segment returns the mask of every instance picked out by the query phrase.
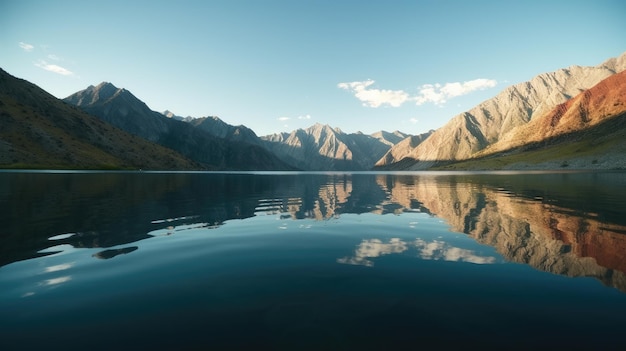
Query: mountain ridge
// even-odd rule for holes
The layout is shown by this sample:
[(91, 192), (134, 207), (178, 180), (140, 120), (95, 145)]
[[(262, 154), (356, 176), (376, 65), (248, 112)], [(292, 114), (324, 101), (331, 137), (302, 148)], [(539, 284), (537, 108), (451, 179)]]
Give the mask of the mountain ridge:
[[(609, 76), (626, 69), (626, 53), (617, 57), (611, 58), (596, 66), (583, 67), (574, 65), (567, 68), (540, 74), (528, 81), (509, 86), (492, 98), (484, 101), (473, 108), (453, 117), (443, 126), (435, 131), (425, 140), (417, 146), (400, 145), (393, 148), (376, 165), (377, 169), (392, 168), (396, 169), (419, 170), (431, 168), (439, 163), (464, 160), (497, 141), (511, 129), (527, 123), (534, 117), (546, 113), (555, 106), (568, 100), (572, 97), (596, 84)], [(395, 163), (396, 167), (390, 166)]]
[(65, 169), (138, 169), (171, 170), (177, 169), (188, 170), (197, 169), (199, 165), (172, 150), (157, 145), (123, 131), (58, 99), (34, 84), (11, 75), (0, 68), (0, 163), (1, 168), (42, 168)]
[[(127, 90), (105, 81), (68, 96), (63, 101), (119, 129), (174, 151), (170, 158), (182, 158), (205, 170), (297, 170), (324, 171), (407, 170), (438, 169), (449, 165), (473, 167), (467, 161), (530, 151), (539, 158), (556, 153), (560, 147), (565, 153), (574, 143), (588, 154), (599, 151), (598, 142), (592, 143), (584, 133), (592, 134), (606, 145), (615, 145), (621, 150), (620, 136), (623, 128), (621, 120), (607, 121), (597, 115), (601, 109), (604, 113), (622, 115), (621, 81), (626, 70), (626, 53), (593, 66), (571, 66), (551, 72), (541, 73), (528, 81), (508, 86), (495, 96), (452, 118), (441, 128), (418, 135), (410, 135), (399, 131), (389, 132), (383, 130), (367, 135), (360, 132), (346, 134), (338, 127), (317, 123), (309, 127), (259, 137), (253, 130), (243, 125), (233, 126), (214, 116), (195, 118), (178, 116), (170, 111), (156, 112)], [(2, 108), (3, 117), (11, 116), (12, 125), (22, 128), (27, 115), (36, 114), (43, 118), (53, 100), (41, 92), (31, 93), (33, 87), (19, 90), (4, 106), (11, 106), (10, 115), (6, 107)], [(591, 155), (594, 165), (605, 167), (607, 156)], [(41, 154), (61, 148), (48, 142), (47, 147), (36, 152)], [(0, 150), (12, 150), (12, 142), (0, 140)], [(18, 104), (27, 104), (22, 116), (17, 112)], [(12, 87), (5, 78), (3, 90), (6, 94)], [(43, 139), (42, 134), (22, 132), (33, 138)], [(503, 161), (493, 164), (512, 168)], [(110, 155), (101, 158), (113, 161)], [(610, 81), (617, 75), (618, 83)], [(595, 87), (604, 83), (603, 90)], [(30, 139), (32, 145), (41, 144)], [(46, 125), (41, 130), (50, 131)], [(576, 154), (567, 155), (580, 159)], [(106, 144), (101, 142), (96, 149)], [(117, 158), (113, 163), (121, 164)], [(41, 98), (33, 99), (32, 94)]]
[(622, 71), (603, 80), (594, 86), (569, 100), (557, 106), (551, 111), (513, 130), (499, 141), (478, 152), (472, 159), (442, 166), (441, 169), (554, 169), (562, 168), (585, 169), (626, 169), (626, 84), (626, 71)]
[(304, 170), (321, 171), (326, 170), (343, 171), (352, 170), (357, 171), (370, 170), (378, 159), (384, 155), (390, 147), (410, 135), (397, 131), (390, 133), (382, 130), (371, 135), (366, 135), (360, 132), (348, 134), (342, 132), (340, 128), (334, 128), (326, 124), (316, 123), (305, 129), (300, 128), (288, 133), (277, 133), (261, 137), (268, 149), (286, 162)]
[(63, 100), (123, 130), (173, 150), (203, 165), (204, 169), (213, 170), (290, 170), (295, 169), (290, 165), (286, 164), (260, 146), (248, 143), (234, 142), (217, 137), (200, 128), (196, 128), (189, 123), (166, 117), (162, 114), (152, 110), (143, 102), (126, 89), (116, 88), (112, 83), (104, 82), (96, 86), (91, 86), (86, 89), (70, 95)]

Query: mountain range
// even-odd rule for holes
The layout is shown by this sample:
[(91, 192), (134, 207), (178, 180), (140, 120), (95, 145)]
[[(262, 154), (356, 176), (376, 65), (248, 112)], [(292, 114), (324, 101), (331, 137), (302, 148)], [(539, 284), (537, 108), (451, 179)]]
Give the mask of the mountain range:
[(107, 81), (95, 86), (90, 86), (86, 89), (71, 95), (63, 100), (69, 104), (74, 105), (112, 125), (129, 133), (173, 150), (190, 159), (202, 165), (203, 169), (212, 170), (294, 170), (291, 166), (282, 162), (274, 155), (261, 146), (241, 140), (233, 141), (217, 136), (200, 127), (196, 128), (193, 124), (167, 117), (160, 113), (152, 110), (143, 102), (126, 89), (116, 87)]
[(178, 169), (187, 170), (198, 169), (200, 165), (170, 149), (157, 145), (142, 138), (123, 131), (77, 108), (63, 102), (31, 83), (14, 77), (0, 69), (0, 165), (5, 168), (98, 169)]
[(339, 129), (317, 123), (309, 128), (296, 130), (290, 133), (275, 134), (261, 137), (265, 142), (265, 146), (286, 162), (302, 169), (317, 171), (332, 170), (343, 171), (354, 170), (359, 171), (371, 169), (380, 158), (394, 145), (400, 142), (410, 135), (398, 131), (390, 132), (382, 131), (369, 135), (358, 133), (346, 134)]
[(368, 135), (358, 132), (349, 134), (328, 125), (316, 124), (308, 128), (259, 137), (253, 130), (242, 125), (233, 126), (214, 116), (194, 118), (178, 116), (169, 111), (155, 112), (129, 91), (106, 82), (84, 89), (60, 101), (33, 84), (0, 71), (0, 168), (140, 168), (145, 169), (359, 171), (375, 169), (379, 170), (560, 168), (626, 168), (624, 128), (625, 118), (626, 53), (591, 67), (574, 66), (538, 75), (529, 81), (507, 87), (496, 96), (453, 118), (441, 128), (419, 135), (382, 131)]

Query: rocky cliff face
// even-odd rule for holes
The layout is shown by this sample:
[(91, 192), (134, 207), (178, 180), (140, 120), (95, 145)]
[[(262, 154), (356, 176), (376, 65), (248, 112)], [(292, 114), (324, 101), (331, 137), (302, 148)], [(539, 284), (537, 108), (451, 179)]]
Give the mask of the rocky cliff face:
[(384, 165), (391, 164), (397, 161), (394, 160), (402, 160), (410, 156), (414, 149), (431, 135), (435, 131), (433, 130), (429, 131), (429, 132), (422, 134), (408, 137), (398, 142), (390, 148), (380, 160), (375, 165)]
[(294, 168), (283, 162), (260, 146), (242, 142), (236, 142), (217, 137), (200, 128), (196, 128), (192, 124), (167, 117), (160, 113), (150, 110), (148, 106), (125, 89), (119, 89), (110, 83), (104, 82), (95, 87), (91, 86), (64, 99), (68, 103), (79, 107), (85, 111), (123, 130), (176, 151), (201, 164), (205, 169), (216, 170), (289, 170)]
[(505, 89), (495, 97), (484, 102), (470, 110), (454, 117), (446, 124), (409, 152), (404, 151), (390, 150), (391, 155), (381, 159), (376, 165), (382, 168), (393, 168), (398, 163), (398, 168), (415, 170), (428, 168), (440, 161), (463, 160), (482, 150), (496, 142), (513, 129), (529, 122), (536, 117), (545, 114), (554, 108), (610, 76), (626, 69), (626, 53), (618, 57), (610, 59), (600, 65), (592, 67), (575, 66), (539, 75), (527, 82), (516, 84)]
[(350, 170), (368, 170), (372, 168), (377, 160), (381, 157), (397, 142), (406, 137), (406, 134), (397, 131), (393, 133), (379, 132), (372, 135), (365, 135), (361, 133), (349, 134), (344, 133), (339, 129), (318, 123), (306, 129), (299, 129), (289, 133), (282, 133), (261, 137), (265, 142), (266, 147), (284, 161), (304, 170), (324, 171), (331, 170), (345, 171)]
[(626, 112), (626, 70), (608, 77), (589, 89), (584, 91), (549, 111), (525, 124), (515, 128), (501, 138), (495, 143), (482, 150), (478, 155), (493, 153), (563, 136), (576, 132), (591, 128), (610, 119), (620, 116)]
[(71, 95), (63, 100), (66, 102), (79, 107), (85, 111), (100, 118), (104, 121), (130, 133), (136, 135), (153, 142), (157, 142), (163, 134), (169, 133), (171, 125), (169, 120), (164, 118), (159, 114), (150, 110), (148, 106), (136, 97), (126, 89), (120, 89), (108, 82), (104, 82), (96, 86), (91, 85), (86, 89)]

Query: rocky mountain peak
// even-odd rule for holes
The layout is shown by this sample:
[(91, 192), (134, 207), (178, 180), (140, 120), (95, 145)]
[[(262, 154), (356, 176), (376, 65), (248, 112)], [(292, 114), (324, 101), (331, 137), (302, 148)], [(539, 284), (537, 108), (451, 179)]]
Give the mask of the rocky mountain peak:
[(607, 59), (607, 60), (600, 65), (609, 69), (616, 73), (626, 70), (626, 52), (619, 56)]
[(93, 95), (98, 97), (101, 100), (106, 100), (111, 98), (122, 90), (124, 89), (120, 89), (116, 87), (116, 86), (109, 82), (102, 82), (94, 88)]
[(77, 106), (89, 106), (98, 104), (102, 104), (120, 95), (132, 95), (127, 90), (118, 88), (110, 82), (103, 82), (95, 86), (91, 85), (84, 90), (78, 92), (64, 99), (66, 101)]

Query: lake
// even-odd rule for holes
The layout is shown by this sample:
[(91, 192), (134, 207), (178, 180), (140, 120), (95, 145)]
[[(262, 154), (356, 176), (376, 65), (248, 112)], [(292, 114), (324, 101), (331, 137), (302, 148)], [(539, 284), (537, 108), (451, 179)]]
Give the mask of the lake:
[(330, 173), (212, 173), (0, 171), (0, 350), (45, 349), (234, 349), (343, 350), (420, 349), (427, 345), (508, 349), (534, 347), (624, 349), (626, 318), (626, 172)]

